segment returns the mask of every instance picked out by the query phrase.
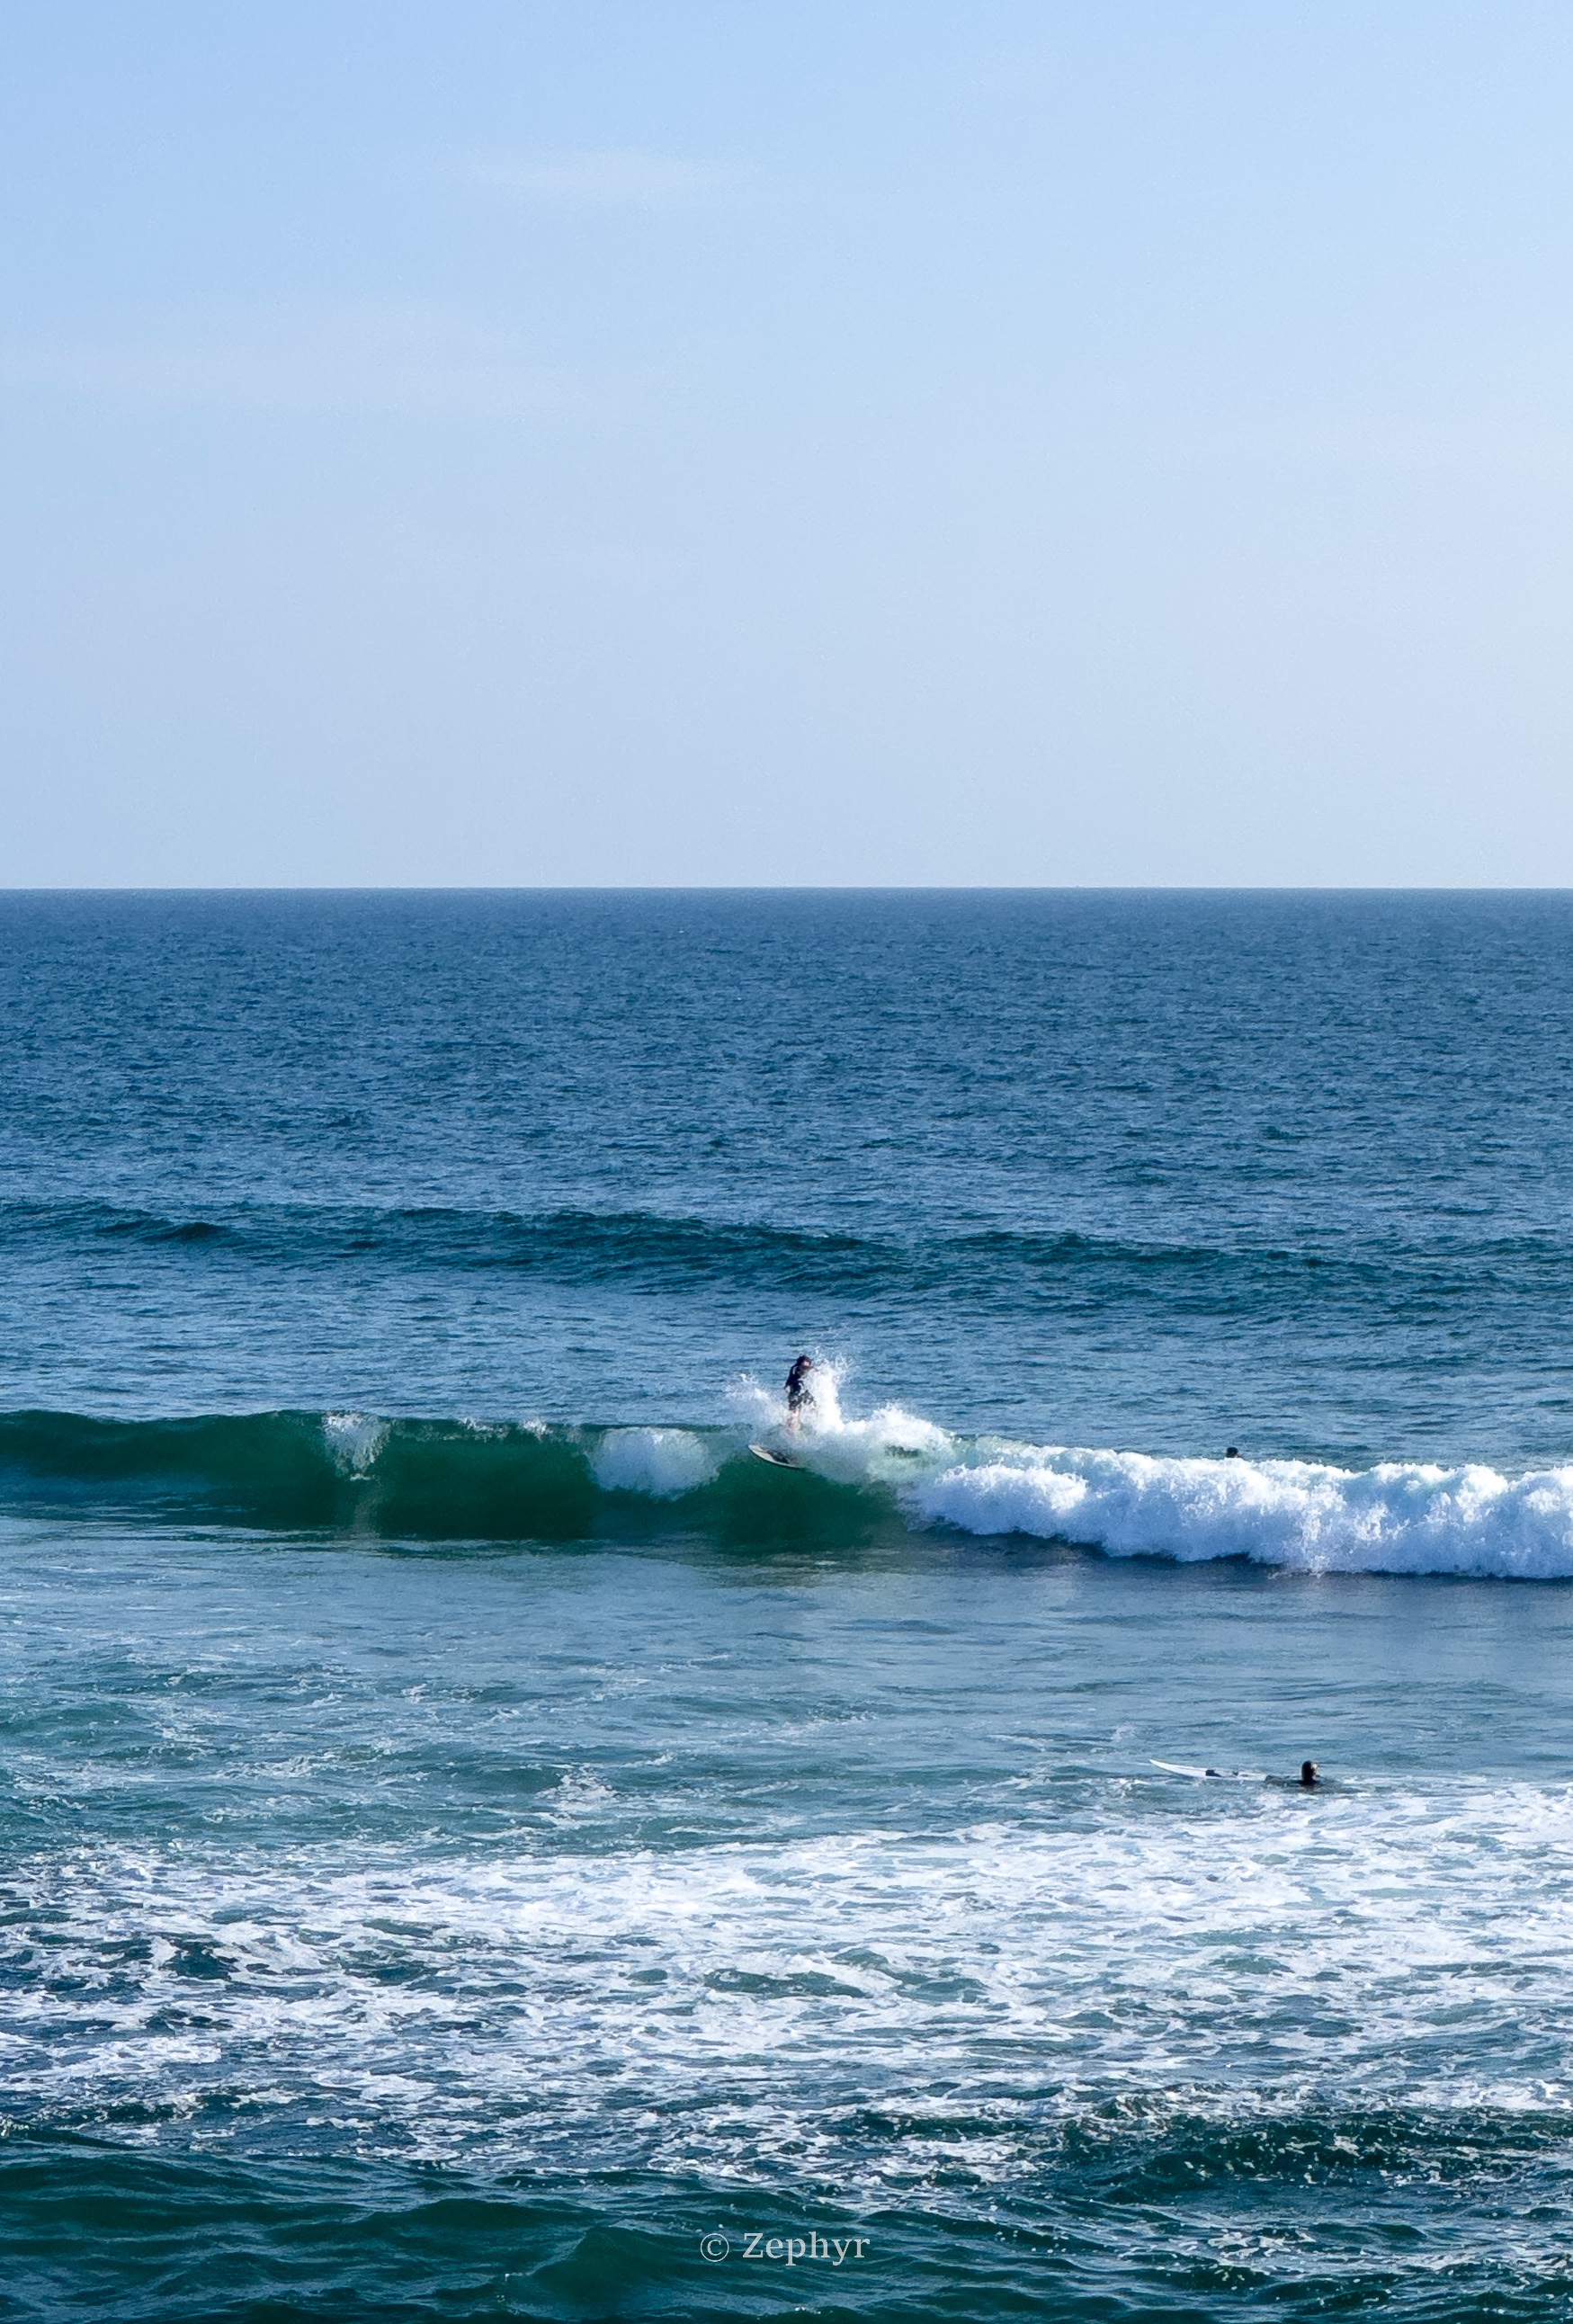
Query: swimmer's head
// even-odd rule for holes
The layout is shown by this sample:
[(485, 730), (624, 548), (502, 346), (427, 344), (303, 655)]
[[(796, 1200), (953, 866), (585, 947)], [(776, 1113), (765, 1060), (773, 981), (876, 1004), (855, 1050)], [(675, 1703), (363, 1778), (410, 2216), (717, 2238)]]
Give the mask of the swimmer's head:
[(1314, 1761), (1308, 1759), (1302, 1763), (1300, 1775), (1300, 1783), (1304, 1787), (1314, 1787), (1319, 1781), (1319, 1767)]
[(1225, 1458), (1229, 1459), (1237, 1459), (1241, 1457), (1237, 1447), (1230, 1445), (1226, 1448)]

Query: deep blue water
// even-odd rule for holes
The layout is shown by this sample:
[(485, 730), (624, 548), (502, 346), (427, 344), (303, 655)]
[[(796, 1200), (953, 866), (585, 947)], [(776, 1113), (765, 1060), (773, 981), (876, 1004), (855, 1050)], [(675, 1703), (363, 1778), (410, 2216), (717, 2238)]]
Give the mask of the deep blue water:
[[(129, 2319), (462, 2318), (1573, 2317), (1570, 1699), (1573, 898), (1531, 896), (948, 894), (14, 896), (0, 899), (0, 2316)], [(810, 1428), (786, 1435), (779, 1380), (800, 1348), (820, 1358)], [(1264, 1782), (1312, 1754), (1330, 1780), (1312, 1794)], [(795, 1452), (796, 1473), (750, 1458), (759, 1438)]]

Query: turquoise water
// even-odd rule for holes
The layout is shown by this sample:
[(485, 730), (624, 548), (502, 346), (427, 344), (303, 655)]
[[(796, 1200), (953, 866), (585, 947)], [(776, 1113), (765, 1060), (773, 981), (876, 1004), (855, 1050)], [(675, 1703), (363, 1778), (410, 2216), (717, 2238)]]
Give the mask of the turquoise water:
[[(0, 908), (5, 1042), (0, 1457), (5, 1865), (0, 1885), (0, 2316), (129, 2319), (1550, 2317), (1571, 2312), (1569, 1614), (1567, 1005), (1573, 905), (1561, 898), (562, 897), (10, 898)], [(796, 1475), (751, 1460), (799, 1346), (824, 1360)], [(1267, 1783), (1311, 1753), (1329, 1780), (1314, 1794)]]

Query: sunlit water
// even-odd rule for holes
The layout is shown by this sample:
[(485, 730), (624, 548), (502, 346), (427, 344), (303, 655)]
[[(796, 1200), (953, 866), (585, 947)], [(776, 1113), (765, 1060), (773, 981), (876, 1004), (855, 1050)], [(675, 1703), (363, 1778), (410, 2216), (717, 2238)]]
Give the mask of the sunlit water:
[[(1573, 908), (1558, 899), (14, 899), (5, 906), (4, 1489), (0, 2313), (138, 2319), (633, 2316), (1540, 2318), (1572, 2312), (1568, 1962), (1573, 1902), (1563, 1001)], [(801, 1344), (826, 1359), (810, 1429), (787, 1436), (777, 1381)], [(759, 1439), (795, 1452), (796, 1474), (753, 1460)]]

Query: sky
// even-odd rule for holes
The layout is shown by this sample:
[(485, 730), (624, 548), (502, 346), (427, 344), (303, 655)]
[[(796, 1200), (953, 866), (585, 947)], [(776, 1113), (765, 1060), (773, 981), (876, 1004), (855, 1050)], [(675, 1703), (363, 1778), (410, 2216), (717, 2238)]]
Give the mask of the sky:
[(1573, 11), (1505, 0), (0, 0), (0, 885), (1573, 885)]

